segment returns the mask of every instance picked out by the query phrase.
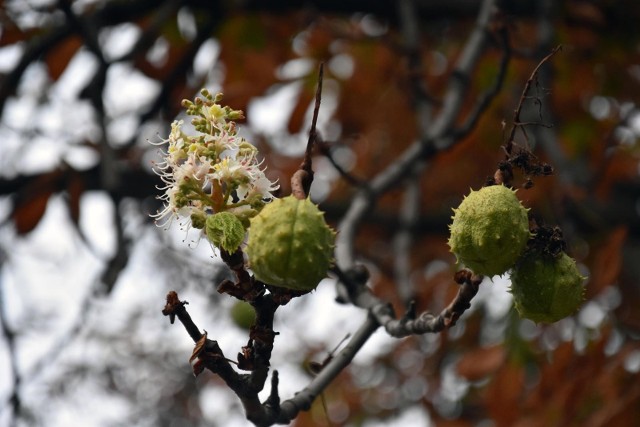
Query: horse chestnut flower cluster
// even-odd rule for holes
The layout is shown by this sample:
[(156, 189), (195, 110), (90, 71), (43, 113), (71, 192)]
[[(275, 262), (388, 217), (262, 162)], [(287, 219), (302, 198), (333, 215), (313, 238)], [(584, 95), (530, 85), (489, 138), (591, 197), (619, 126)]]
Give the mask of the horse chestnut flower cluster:
[(300, 291), (311, 291), (325, 277), (332, 261), (335, 233), (326, 223), (322, 213), (309, 199), (299, 200), (291, 196), (276, 200), (271, 192), (279, 188), (278, 184), (267, 179), (258, 157), (258, 149), (239, 135), (234, 120), (243, 118), (242, 111), (220, 106), (221, 94), (214, 95), (203, 89), (193, 102), (184, 99), (183, 104), (195, 130), (195, 135), (184, 132), (182, 120), (173, 122), (169, 137), (159, 143), (168, 145), (163, 162), (156, 165), (156, 171), (165, 184), (160, 199), (165, 201), (164, 209), (153, 216), (163, 225), (177, 217), (185, 220), (187, 226), (202, 230), (200, 235), (207, 238), (212, 245), (229, 253), (233, 253), (244, 244), (248, 230), (247, 253), (250, 265), (257, 279), (269, 285)]
[(244, 117), (242, 111), (221, 106), (222, 94), (213, 95), (204, 88), (193, 101), (182, 100), (187, 114), (193, 117), (191, 123), (195, 131), (185, 132), (183, 120), (173, 122), (169, 137), (156, 145), (167, 145), (163, 161), (157, 164), (155, 170), (165, 184), (161, 189), (165, 193), (158, 198), (165, 202), (164, 208), (153, 216), (160, 226), (169, 223), (175, 218), (179, 218), (183, 227), (202, 229), (202, 234), (216, 247), (231, 253), (237, 249), (244, 239), (250, 218), (258, 214), (264, 205), (274, 197), (271, 192), (279, 188), (276, 182), (269, 180), (265, 175), (256, 147), (239, 135), (235, 121)]

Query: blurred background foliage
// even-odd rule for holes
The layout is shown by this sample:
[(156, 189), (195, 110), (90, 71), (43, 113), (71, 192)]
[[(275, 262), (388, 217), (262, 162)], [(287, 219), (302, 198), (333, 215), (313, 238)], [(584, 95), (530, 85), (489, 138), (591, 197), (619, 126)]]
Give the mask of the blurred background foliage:
[[(247, 335), (229, 321), (230, 299), (217, 294), (215, 287), (228, 274), (206, 244), (198, 246), (180, 230), (157, 230), (148, 215), (159, 208), (152, 165), (159, 158), (154, 143), (168, 134), (170, 122), (181, 114), (180, 102), (204, 87), (225, 93), (224, 103), (246, 112), (241, 132), (261, 150), (270, 178), (279, 178), (283, 196), (304, 151), (320, 61), (326, 64), (319, 128), (331, 156), (353, 179), (365, 181), (396, 159), (420, 134), (413, 80), (422, 81), (435, 112), (478, 12), (478, 2), (465, 0), (413, 0), (419, 26), (418, 69), (411, 65), (396, 1), (345, 1), (59, 0), (4, 0), (0, 10), (0, 188), (2, 221), (0, 245), (0, 310), (2, 323), (0, 421), (9, 425), (69, 425), (69, 419), (89, 425), (244, 425), (241, 408), (217, 378), (205, 374), (194, 381), (187, 363), (192, 345), (180, 327), (170, 328), (160, 313), (165, 292), (173, 288), (188, 298), (203, 327), (234, 354)], [(640, 3), (633, 1), (545, 1), (502, 0), (499, 17), (508, 27), (512, 58), (501, 90), (471, 133), (449, 150), (434, 155), (420, 176), (420, 215), (410, 226), (412, 241), (408, 275), (419, 310), (441, 311), (457, 290), (451, 279), (455, 261), (446, 244), (451, 210), (471, 188), (479, 188), (504, 156), (501, 148), (524, 85), (537, 62), (558, 44), (564, 49), (542, 68), (534, 89), (542, 104), (527, 103), (521, 120), (553, 125), (528, 127), (528, 141), (537, 156), (555, 166), (555, 176), (535, 179), (535, 186), (517, 194), (545, 223), (562, 227), (569, 250), (588, 279), (586, 304), (575, 316), (547, 326), (520, 320), (511, 308), (506, 279), (487, 280), (471, 311), (448, 333), (395, 340), (380, 337), (324, 392), (325, 408), (317, 403), (292, 425), (322, 425), (556, 426), (640, 425), (640, 108)], [(304, 363), (321, 360), (340, 339), (329, 319), (340, 312), (329, 283), (281, 312), (273, 367), (291, 366), (288, 380), (293, 393), (309, 380)], [(403, 313), (405, 301), (398, 294), (392, 242), (400, 227), (403, 186), (386, 193), (366, 219), (357, 239), (359, 254), (372, 271), (373, 291)], [(336, 225), (358, 189), (318, 151), (314, 164), (317, 170), (312, 196)], [(463, 110), (471, 110), (480, 94), (494, 82), (503, 52), (497, 42), (483, 53), (469, 84)], [(336, 318), (348, 333), (355, 310)]]

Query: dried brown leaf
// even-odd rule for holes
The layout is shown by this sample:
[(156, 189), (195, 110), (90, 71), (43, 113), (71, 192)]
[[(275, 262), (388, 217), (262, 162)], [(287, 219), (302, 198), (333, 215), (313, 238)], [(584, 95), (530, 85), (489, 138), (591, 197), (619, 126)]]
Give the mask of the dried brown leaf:
[(189, 360), (190, 365), (201, 353), (202, 353), (205, 348), (207, 340), (207, 331), (205, 330), (201, 337), (195, 345), (193, 352)]

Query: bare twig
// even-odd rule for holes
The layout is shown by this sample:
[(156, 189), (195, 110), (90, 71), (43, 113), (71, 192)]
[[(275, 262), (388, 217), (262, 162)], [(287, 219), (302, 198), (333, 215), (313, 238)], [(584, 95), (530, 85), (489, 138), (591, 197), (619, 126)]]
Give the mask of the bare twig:
[(366, 188), (367, 182), (356, 176), (346, 171), (342, 166), (336, 159), (331, 149), (331, 144), (325, 141), (319, 140), (315, 142), (318, 146), (321, 153), (325, 156), (340, 175), (342, 179), (343, 179), (353, 186), (357, 188)]
[[(230, 361), (225, 356), (216, 341), (210, 340), (198, 328), (185, 308), (186, 302), (180, 301), (176, 291), (170, 291), (167, 296), (167, 301), (162, 313), (171, 319), (178, 318), (189, 334), (197, 347), (194, 351), (196, 361), (192, 368), (196, 376), (206, 368), (221, 377), (229, 387), (240, 399), (245, 409), (248, 419), (259, 421), (265, 417), (265, 413), (271, 413), (270, 409), (259, 402), (258, 394), (264, 384), (256, 384), (254, 375), (241, 375), (234, 370)], [(266, 380), (266, 372), (264, 375)]]
[(356, 271), (346, 272), (336, 269), (335, 272), (348, 289), (346, 298), (354, 305), (367, 310), (386, 331), (390, 335), (396, 337), (402, 337), (414, 334), (437, 333), (456, 324), (457, 319), (470, 307), (470, 303), (484, 277), (473, 274), (470, 270), (461, 270), (455, 274), (454, 279), (461, 286), (459, 292), (449, 305), (437, 317), (429, 313), (424, 313), (415, 318), (415, 307), (410, 307), (406, 315), (398, 320), (391, 305), (375, 296), (365, 285), (367, 277)]
[(460, 316), (471, 306), (471, 301), (477, 293), (483, 277), (474, 275), (468, 270), (462, 270), (456, 274), (456, 281), (461, 285), (457, 295), (447, 307), (437, 316), (435, 316), (427, 312), (423, 313), (418, 317), (414, 319), (407, 316), (401, 319), (389, 321), (384, 325), (386, 330), (391, 336), (400, 337), (416, 334), (433, 333), (437, 333), (442, 331), (455, 325)]
[(514, 110), (513, 123), (505, 147), (507, 154), (510, 154), (514, 143), (515, 133), (518, 128), (522, 129), (526, 123), (521, 123), (520, 116), (523, 106), (528, 96), (528, 94), (532, 84), (536, 81), (540, 68), (558, 52), (562, 49), (562, 46), (557, 46), (547, 55), (542, 59), (534, 69), (526, 83), (521, 95), (517, 108)]
[(298, 170), (292, 176), (291, 181), (292, 195), (299, 199), (304, 199), (308, 196), (314, 175), (312, 164), (312, 156), (313, 148), (319, 138), (319, 135), (316, 128), (321, 100), (323, 73), (324, 66), (322, 62), (319, 67), (318, 76), (318, 83), (316, 91), (315, 102), (313, 116), (306, 148), (304, 159)]
[[(547, 159), (553, 164), (557, 172), (557, 178), (563, 185), (571, 187), (585, 178), (585, 171), (589, 169), (579, 157), (573, 157), (570, 161), (558, 139), (558, 133), (551, 131), (547, 128), (538, 126), (533, 128), (533, 133), (536, 143), (545, 154)], [(557, 36), (553, 19), (554, 5), (548, 2), (541, 2), (537, 4), (538, 24), (537, 38), (538, 37), (539, 52), (548, 53), (553, 47)], [(552, 67), (543, 67), (539, 72), (537, 80), (542, 87), (551, 87), (551, 80), (553, 71)], [(554, 108), (546, 108), (545, 115), (549, 123), (554, 123)]]
[(169, 316), (171, 323), (174, 323), (174, 319), (177, 317), (183, 325), (194, 342), (198, 342), (202, 336), (202, 334), (193, 321), (184, 306), (189, 303), (186, 301), (180, 301), (178, 295), (175, 291), (172, 291), (167, 294), (165, 306), (162, 311), (162, 315)]
[(373, 317), (368, 317), (355, 333), (349, 342), (322, 370), (311, 382), (309, 385), (299, 392), (292, 398), (283, 402), (280, 406), (279, 416), (277, 420), (278, 423), (287, 423), (294, 419), (300, 411), (308, 410), (313, 402), (351, 361), (376, 330), (378, 329), (379, 325)]
[(535, 101), (540, 105), (539, 109), (540, 121), (536, 122), (525, 122), (520, 120), (520, 115), (524, 104), (529, 98), (528, 93), (533, 83), (538, 81), (538, 74), (542, 65), (552, 58), (557, 52), (561, 50), (561, 46), (557, 46), (536, 65), (526, 83), (515, 111), (512, 126), (507, 141), (503, 146), (505, 154), (505, 160), (499, 163), (498, 167), (493, 176), (485, 183), (489, 185), (500, 184), (508, 186), (513, 186), (514, 173), (513, 168), (517, 168), (522, 170), (526, 176), (524, 187), (529, 188), (534, 185), (531, 176), (550, 175), (554, 172), (551, 165), (541, 162), (530, 150), (528, 146), (523, 147), (516, 144), (514, 140), (516, 132), (519, 128), (528, 141), (528, 137), (525, 126), (534, 126), (542, 128), (553, 128), (552, 124), (546, 124), (542, 122), (541, 102), (538, 97), (534, 97)]

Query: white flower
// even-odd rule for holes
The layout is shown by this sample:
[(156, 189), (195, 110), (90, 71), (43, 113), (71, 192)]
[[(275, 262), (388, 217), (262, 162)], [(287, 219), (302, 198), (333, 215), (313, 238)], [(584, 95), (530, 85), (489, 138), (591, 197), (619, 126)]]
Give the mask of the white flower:
[(218, 163), (213, 166), (213, 173), (211, 174), (211, 178), (216, 179), (222, 183), (225, 183), (235, 188), (239, 185), (249, 181), (250, 179), (249, 171), (246, 165), (234, 158), (230, 157), (225, 157)]
[(224, 108), (217, 104), (214, 104), (209, 107), (202, 108), (202, 112), (204, 116), (209, 122), (213, 127), (220, 128), (226, 123), (226, 117)]
[(177, 165), (180, 161), (186, 157), (185, 146), (185, 140), (184, 140), (181, 128), (183, 124), (182, 120), (178, 121), (174, 121), (171, 126), (171, 132), (167, 141), (169, 144), (167, 151), (167, 162), (171, 165)]
[(236, 136), (229, 133), (225, 131), (221, 131), (219, 135), (214, 138), (213, 142), (219, 155), (223, 155), (228, 151), (233, 151), (237, 150), (239, 140)]
[(237, 189), (237, 195), (242, 200), (246, 200), (250, 203), (256, 202), (262, 200), (270, 200), (274, 198), (271, 192), (277, 190), (279, 186), (276, 181), (270, 181), (266, 176), (263, 169), (260, 169), (260, 164), (254, 163), (247, 168), (247, 172), (250, 178), (248, 181), (240, 184)]
[[(223, 107), (213, 102), (213, 98), (208, 98), (202, 102), (191, 103), (188, 112), (196, 117), (193, 122), (199, 134), (191, 137), (182, 131), (183, 120), (172, 122), (170, 136), (155, 145), (168, 144), (166, 153), (163, 153), (164, 161), (156, 165), (154, 169), (165, 185), (158, 188), (165, 193), (158, 198), (166, 203), (164, 208), (153, 216), (160, 225), (168, 224), (175, 218), (187, 218), (187, 226), (193, 225), (198, 228), (202, 228), (207, 216), (222, 211), (229, 211), (242, 218), (246, 219), (256, 214), (262, 203), (273, 198), (271, 192), (279, 188), (278, 184), (269, 180), (257, 159), (257, 149), (251, 144), (237, 135), (235, 123), (228, 118), (242, 118), (242, 112)], [(206, 125), (201, 124), (204, 118)]]
[(277, 181), (272, 182), (267, 178), (261, 169), (259, 176), (254, 179), (252, 191), (250, 193), (247, 197), (251, 197), (255, 195), (259, 196), (262, 200), (270, 200), (274, 198), (272, 192), (280, 188), (278, 183), (277, 185)]

